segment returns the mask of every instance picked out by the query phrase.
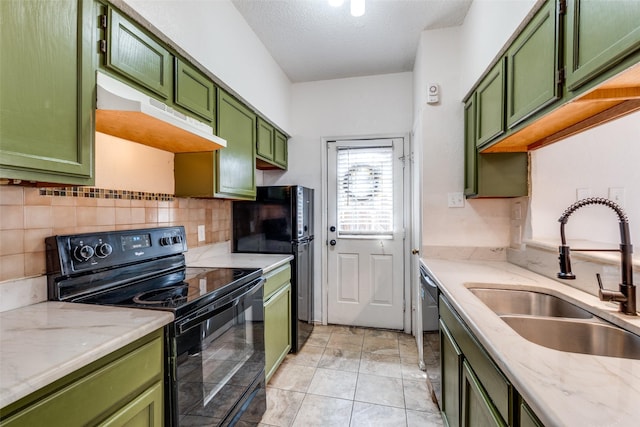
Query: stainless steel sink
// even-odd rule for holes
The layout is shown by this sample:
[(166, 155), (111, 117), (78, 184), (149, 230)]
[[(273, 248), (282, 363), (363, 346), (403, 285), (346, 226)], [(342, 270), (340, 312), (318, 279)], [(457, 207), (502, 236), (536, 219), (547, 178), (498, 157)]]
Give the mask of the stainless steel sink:
[(469, 290), (481, 300), (486, 305), (498, 315), (521, 315), (555, 317), (574, 318), (584, 319), (593, 318), (593, 315), (587, 311), (571, 303), (552, 295), (536, 292), (523, 290), (480, 288), (469, 288)]
[(602, 322), (582, 321), (574, 321), (556, 318), (509, 316), (500, 316), (508, 325), (524, 338), (539, 345), (561, 351), (631, 359), (640, 359), (640, 337), (617, 327)]

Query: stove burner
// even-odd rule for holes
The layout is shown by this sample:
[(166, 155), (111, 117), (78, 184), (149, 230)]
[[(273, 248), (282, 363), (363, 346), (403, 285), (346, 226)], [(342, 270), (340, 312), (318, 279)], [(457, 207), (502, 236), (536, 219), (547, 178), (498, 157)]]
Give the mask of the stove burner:
[(144, 305), (163, 305), (174, 306), (186, 301), (190, 292), (188, 291), (200, 293), (198, 289), (190, 287), (184, 283), (183, 285), (171, 286), (151, 290), (143, 292), (133, 297), (133, 302)]

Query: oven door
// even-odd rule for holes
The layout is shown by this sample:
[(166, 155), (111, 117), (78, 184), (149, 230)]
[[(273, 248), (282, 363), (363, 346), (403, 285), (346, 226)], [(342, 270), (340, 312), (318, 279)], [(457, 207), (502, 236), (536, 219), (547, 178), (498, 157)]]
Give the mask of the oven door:
[(263, 279), (261, 278), (215, 301), (210, 305), (176, 322), (175, 329), (176, 333), (175, 380), (173, 391), (175, 400), (173, 421), (175, 425), (195, 425), (206, 426), (231, 425), (241, 419), (249, 425), (257, 425), (266, 409), (263, 310)]

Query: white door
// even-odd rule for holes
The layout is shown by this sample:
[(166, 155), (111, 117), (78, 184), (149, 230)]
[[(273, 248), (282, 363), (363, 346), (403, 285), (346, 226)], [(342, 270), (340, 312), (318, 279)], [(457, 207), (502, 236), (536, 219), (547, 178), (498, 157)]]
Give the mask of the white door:
[(403, 138), (392, 139), (327, 141), (327, 196), (328, 256), (327, 260), (328, 296), (327, 319), (329, 323), (347, 325), (402, 329), (404, 325), (404, 268), (403, 249), (404, 245), (403, 176)]

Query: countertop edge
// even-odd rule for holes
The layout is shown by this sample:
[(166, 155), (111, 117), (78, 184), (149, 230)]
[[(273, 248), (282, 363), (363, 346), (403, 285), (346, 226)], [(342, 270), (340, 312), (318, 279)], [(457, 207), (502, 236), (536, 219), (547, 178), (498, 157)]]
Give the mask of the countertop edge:
[[(171, 312), (128, 308), (99, 306), (104, 313), (111, 310), (111, 314), (120, 318), (117, 322), (108, 323), (119, 323), (124, 326), (118, 326), (118, 331), (125, 329), (122, 333), (111, 335), (104, 333), (104, 329), (113, 325), (104, 325), (82, 326), (86, 331), (87, 336), (93, 334), (100, 336), (99, 342), (94, 342), (91, 348), (85, 351), (78, 349), (69, 354), (59, 363), (52, 360), (51, 364), (18, 379), (7, 385), (6, 377), (0, 387), (0, 409), (5, 407), (101, 358), (110, 354), (172, 322), (174, 318)], [(1, 313), (0, 331), (3, 335), (2, 342), (6, 340), (7, 330), (6, 324), (12, 322), (3, 320), (7, 316), (18, 317), (22, 312), (26, 315), (34, 310), (51, 310), (54, 318), (58, 309), (61, 317), (70, 312), (80, 312), (89, 308), (94, 311), (98, 306), (72, 303), (56, 302), (44, 302)], [(14, 366), (20, 362), (12, 362), (3, 345), (0, 351), (0, 359), (3, 370), (7, 368), (7, 364)], [(129, 313), (134, 317), (141, 315), (145, 319), (138, 324), (125, 326), (123, 317), (125, 313)], [(53, 325), (49, 328), (41, 327), (51, 335), (69, 333), (68, 328)], [(57, 323), (56, 319), (51, 319), (51, 323)]]
[[(625, 407), (614, 399), (624, 389), (630, 399), (640, 398), (640, 394), (633, 385), (639, 374), (635, 373), (640, 366), (640, 361), (567, 353), (549, 349), (527, 341), (508, 326), (494, 313), (467, 290), (467, 284), (488, 282), (492, 285), (510, 285), (532, 289), (540, 289), (553, 294), (567, 296), (569, 300), (608, 320), (626, 321), (617, 313), (615, 304), (601, 302), (595, 297), (507, 262), (499, 261), (450, 261), (438, 259), (422, 259), (424, 264), (437, 281), (441, 291), (470, 329), (503, 373), (516, 388), (546, 426), (579, 425), (581, 419), (590, 425), (598, 425), (599, 419), (606, 418), (614, 425), (628, 425), (638, 419), (639, 410)], [(587, 371), (593, 374), (593, 381), (569, 372), (568, 366), (583, 373)], [(639, 319), (632, 319), (628, 329), (638, 331)], [(473, 270), (482, 271), (479, 280), (474, 280)], [(489, 280), (493, 273), (496, 280)]]

